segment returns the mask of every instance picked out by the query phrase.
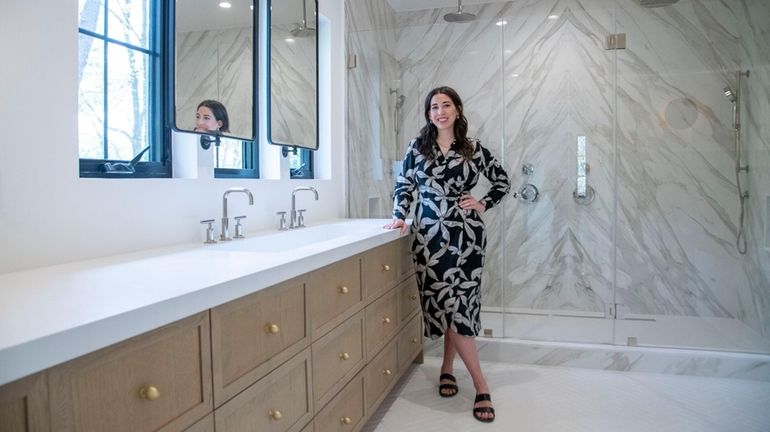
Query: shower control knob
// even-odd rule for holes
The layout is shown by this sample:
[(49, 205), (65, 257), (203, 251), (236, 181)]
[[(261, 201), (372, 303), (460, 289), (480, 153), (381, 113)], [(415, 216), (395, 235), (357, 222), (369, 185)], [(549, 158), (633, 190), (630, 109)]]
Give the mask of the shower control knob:
[(534, 173), (534, 165), (530, 163), (526, 163), (522, 165), (522, 173), (525, 175), (530, 175)]

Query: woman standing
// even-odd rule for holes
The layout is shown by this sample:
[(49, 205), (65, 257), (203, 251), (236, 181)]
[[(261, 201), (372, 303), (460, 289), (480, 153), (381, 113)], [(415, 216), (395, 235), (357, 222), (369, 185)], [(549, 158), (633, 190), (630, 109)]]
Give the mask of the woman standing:
[[(406, 231), (405, 221), (416, 189), (419, 197), (411, 230), (415, 237), (412, 249), (420, 294), (426, 336), (435, 339), (444, 336), (444, 354), (440, 377), (439, 394), (443, 397), (455, 396), (459, 390), (452, 372), (455, 353), (459, 354), (472, 378), (476, 392), (473, 416), (481, 422), (492, 422), (495, 417), (488, 386), (481, 370), (474, 337), (481, 331), (479, 289), (484, 261), (486, 240), (481, 214), (500, 202), (510, 189), (510, 183), (505, 171), (488, 150), (482, 147), (479, 141), (467, 137), (468, 124), (463, 112), (463, 105), (457, 93), (449, 87), (438, 87), (428, 93), (424, 106), (425, 125), (409, 145), (395, 189), (393, 220), (386, 228), (400, 228), (402, 232)], [(470, 195), (470, 191), (477, 183), (482, 174), (491, 182), (490, 190), (479, 201)]]

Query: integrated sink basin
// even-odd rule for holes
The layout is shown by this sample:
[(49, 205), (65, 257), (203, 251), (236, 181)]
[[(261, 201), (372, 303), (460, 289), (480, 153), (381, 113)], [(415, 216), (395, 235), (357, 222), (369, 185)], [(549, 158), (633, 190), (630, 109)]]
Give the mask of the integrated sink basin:
[(231, 252), (281, 253), (304, 248), (327, 246), (331, 243), (338, 242), (342, 243), (351, 242), (379, 234), (384, 231), (382, 226), (389, 221), (377, 219), (355, 219), (305, 227), (293, 230), (258, 233), (245, 239), (223, 242), (213, 245), (204, 247), (208, 250), (217, 250)]

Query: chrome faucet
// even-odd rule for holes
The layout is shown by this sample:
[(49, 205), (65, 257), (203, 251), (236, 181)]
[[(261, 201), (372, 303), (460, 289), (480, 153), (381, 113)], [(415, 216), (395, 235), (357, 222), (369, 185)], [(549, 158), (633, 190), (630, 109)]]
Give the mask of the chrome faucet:
[(318, 193), (316, 189), (308, 186), (306, 187), (297, 187), (293, 190), (292, 195), (292, 202), (290, 216), (290, 224), (289, 229), (300, 228), (304, 226), (304, 221), (299, 219), (297, 215), (296, 204), (296, 193), (300, 191), (312, 191), (315, 196), (315, 200), (318, 200)]
[(249, 199), (249, 205), (253, 205), (254, 201), (252, 193), (248, 189), (244, 188), (229, 188), (224, 192), (223, 197), (223, 214), (221, 224), (221, 231), (220, 240), (225, 241), (232, 240), (228, 232), (229, 228), (229, 224), (227, 200), (229, 194), (235, 192), (239, 192), (247, 194)]

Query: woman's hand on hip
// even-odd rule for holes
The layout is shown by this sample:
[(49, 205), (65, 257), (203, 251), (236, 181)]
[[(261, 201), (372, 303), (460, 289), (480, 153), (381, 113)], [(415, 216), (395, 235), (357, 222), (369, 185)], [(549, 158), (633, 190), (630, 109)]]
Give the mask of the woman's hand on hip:
[(402, 234), (406, 233), (407, 229), (407, 226), (403, 219), (394, 219), (391, 223), (384, 225), (383, 228), (388, 229), (394, 229), (398, 228), (400, 229), (400, 233)]
[(461, 209), (468, 210), (476, 210), (479, 214), (483, 214), (487, 207), (482, 203), (474, 198), (471, 194), (464, 194), (460, 199), (459, 205)]

